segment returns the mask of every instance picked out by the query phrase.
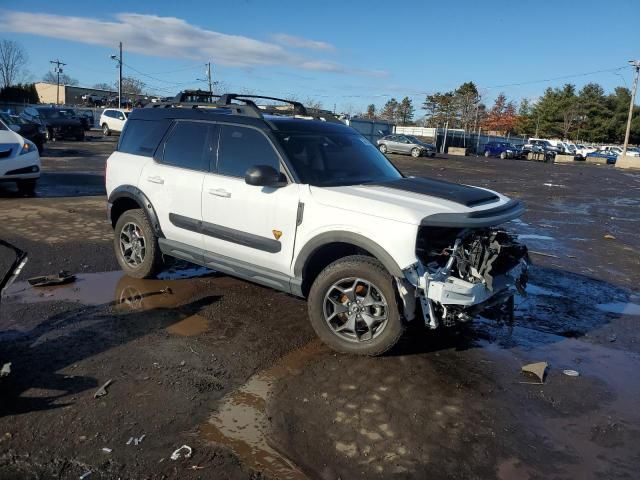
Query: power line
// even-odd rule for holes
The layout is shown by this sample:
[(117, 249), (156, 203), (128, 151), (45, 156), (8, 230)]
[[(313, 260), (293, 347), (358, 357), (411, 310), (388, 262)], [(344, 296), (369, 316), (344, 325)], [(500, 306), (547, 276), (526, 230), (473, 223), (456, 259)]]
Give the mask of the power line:
[(623, 66), (619, 67), (588, 72), (573, 74), (562, 76), (545, 79), (535, 80), (516, 83), (507, 84), (490, 86), (482, 87), (484, 88), (491, 89), (526, 85), (538, 83), (542, 83), (560, 80), (585, 76), (601, 73), (605, 73), (619, 71), (628, 67)]

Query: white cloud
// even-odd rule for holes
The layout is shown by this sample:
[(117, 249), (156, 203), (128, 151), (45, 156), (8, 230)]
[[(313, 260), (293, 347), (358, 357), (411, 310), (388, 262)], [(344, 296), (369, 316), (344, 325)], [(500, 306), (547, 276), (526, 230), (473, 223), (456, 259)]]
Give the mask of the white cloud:
[(336, 50), (334, 46), (326, 42), (307, 39), (301, 37), (290, 35), (283, 33), (279, 33), (271, 36), (274, 42), (290, 47), (326, 51), (331, 51)]
[[(126, 51), (152, 56), (199, 60), (211, 60), (218, 65), (234, 67), (285, 66), (314, 71), (378, 76), (380, 72), (351, 69), (337, 63), (305, 58), (275, 43), (267, 42), (240, 35), (230, 35), (194, 26), (179, 18), (130, 13), (115, 14), (115, 22), (90, 18), (3, 10), (1, 14), (0, 31), (6, 31), (61, 39), (116, 48), (117, 42), (122, 41)], [(300, 43), (314, 44), (316, 49), (321, 45), (331, 45), (290, 36)]]

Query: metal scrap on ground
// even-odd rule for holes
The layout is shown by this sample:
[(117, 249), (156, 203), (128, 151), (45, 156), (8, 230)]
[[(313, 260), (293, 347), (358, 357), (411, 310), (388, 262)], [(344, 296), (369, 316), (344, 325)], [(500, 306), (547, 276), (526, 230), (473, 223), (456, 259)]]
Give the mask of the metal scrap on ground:
[(98, 398), (103, 396), (107, 394), (107, 387), (112, 383), (112, 379), (108, 379), (94, 394), (94, 398)]
[(547, 362), (537, 362), (522, 366), (522, 372), (532, 374), (536, 376), (539, 380), (539, 384), (543, 384), (546, 371), (548, 364)]
[(50, 275), (33, 277), (28, 279), (29, 284), (35, 287), (40, 287), (62, 285), (70, 283), (75, 281), (76, 279), (75, 275), (63, 270), (56, 274)]

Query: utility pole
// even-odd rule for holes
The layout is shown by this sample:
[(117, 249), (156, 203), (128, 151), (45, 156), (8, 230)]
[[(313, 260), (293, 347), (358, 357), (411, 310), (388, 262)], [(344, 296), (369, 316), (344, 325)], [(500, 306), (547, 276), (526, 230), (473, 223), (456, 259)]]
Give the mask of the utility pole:
[(119, 72), (118, 79), (118, 108), (122, 108), (122, 73), (123, 59), (122, 46), (122, 42), (119, 42), (119, 56), (111, 55), (110, 58), (118, 63)]
[(634, 81), (631, 94), (631, 98), (626, 129), (625, 137), (622, 154), (623, 158), (625, 156), (627, 151), (630, 134), (631, 125), (636, 94), (639, 74), (640, 72), (640, 60), (633, 61), (629, 61), (629, 64), (635, 68), (635, 72)]
[(57, 59), (53, 61), (50, 61), (51, 64), (55, 64), (56, 66), (55, 71), (57, 74), (57, 86), (56, 101), (56, 105), (60, 104), (59, 103), (59, 95), (60, 79), (60, 75), (63, 71), (61, 67), (67, 65), (58, 59)]
[(213, 95), (212, 84), (211, 67), (211, 63), (209, 62), (206, 64), (207, 68), (207, 76), (209, 88), (209, 93)]

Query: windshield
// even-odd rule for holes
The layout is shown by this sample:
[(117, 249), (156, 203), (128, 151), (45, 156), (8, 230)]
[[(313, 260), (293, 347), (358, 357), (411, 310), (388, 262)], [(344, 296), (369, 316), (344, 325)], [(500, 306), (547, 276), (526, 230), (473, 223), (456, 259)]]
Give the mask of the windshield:
[(405, 136), (410, 142), (415, 143), (424, 143), (416, 137), (407, 135)]
[(322, 134), (282, 133), (280, 137), (280, 141), (294, 169), (303, 183), (318, 186), (328, 186), (351, 185), (387, 181), (403, 177), (383, 154), (372, 144), (359, 134), (339, 133)]
[(74, 118), (76, 113), (71, 110), (44, 109), (40, 109), (39, 113), (46, 118), (52, 119), (57, 118)]

